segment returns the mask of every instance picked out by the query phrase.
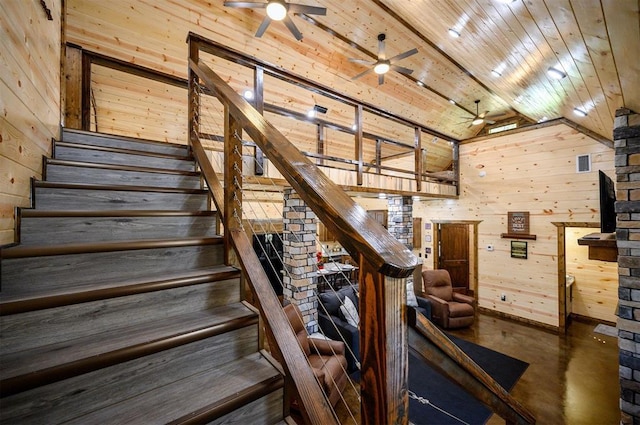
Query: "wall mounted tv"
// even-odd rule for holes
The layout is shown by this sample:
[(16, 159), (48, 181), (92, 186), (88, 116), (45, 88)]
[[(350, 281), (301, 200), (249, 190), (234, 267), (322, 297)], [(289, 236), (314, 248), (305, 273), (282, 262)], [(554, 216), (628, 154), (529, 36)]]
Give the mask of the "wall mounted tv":
[(599, 183), (600, 205), (600, 213), (601, 233), (612, 233), (616, 231), (616, 218), (615, 205), (616, 199), (614, 182), (603, 172), (599, 170)]

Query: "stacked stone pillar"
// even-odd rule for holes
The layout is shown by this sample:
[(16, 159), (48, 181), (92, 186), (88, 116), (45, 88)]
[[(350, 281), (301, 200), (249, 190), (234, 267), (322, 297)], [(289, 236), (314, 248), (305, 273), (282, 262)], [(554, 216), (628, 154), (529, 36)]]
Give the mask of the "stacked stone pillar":
[(413, 249), (413, 199), (409, 196), (392, 196), (388, 198), (388, 229), (389, 233), (411, 250)]
[(283, 266), (284, 270), (283, 283), (283, 298), (297, 304), (303, 315), (304, 322), (310, 333), (317, 332), (317, 299), (315, 295), (317, 284), (316, 273), (317, 269), (316, 246), (316, 237), (317, 221), (315, 213), (309, 208), (293, 189), (289, 188), (284, 190), (283, 221)]
[(621, 423), (640, 425), (640, 115), (624, 108), (617, 111), (614, 128), (616, 179), (616, 195), (617, 227), (616, 232), (618, 251), (619, 281), (618, 337), (619, 345), (619, 370), (621, 390)]

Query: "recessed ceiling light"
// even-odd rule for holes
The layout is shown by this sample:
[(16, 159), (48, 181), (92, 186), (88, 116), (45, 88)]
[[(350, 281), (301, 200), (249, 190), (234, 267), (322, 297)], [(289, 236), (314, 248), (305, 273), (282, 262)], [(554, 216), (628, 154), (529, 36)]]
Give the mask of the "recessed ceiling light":
[(417, 80), (419, 81), (416, 81), (416, 84), (419, 86), (424, 87), (425, 84), (421, 81)]
[(459, 38), (461, 34), (456, 30), (452, 28), (448, 29), (449, 36), (456, 38)]
[(314, 109), (310, 109), (307, 113), (307, 117), (310, 118), (314, 118), (316, 115), (316, 110)]
[(456, 104), (455, 100), (451, 99), (449, 99), (449, 103), (456, 105), (454, 104)]
[(548, 68), (547, 73), (548, 74), (550, 78), (557, 79), (557, 80), (565, 78), (567, 76), (565, 72), (555, 67), (552, 67)]
[(541, 123), (546, 121), (549, 119), (545, 116), (542, 117), (542, 118), (538, 120), (538, 123)]
[(283, 20), (286, 16), (287, 10), (285, 6), (281, 1), (275, 0), (276, 1), (271, 1), (267, 4), (266, 9), (267, 14), (269, 18), (275, 21), (279, 21)]
[(491, 72), (493, 76), (497, 78), (497, 77), (501, 77), (502, 76), (501, 72), (497, 71), (499, 70), (493, 69)]
[(588, 115), (587, 112), (579, 108), (574, 108), (574, 110), (573, 110), (575, 114), (581, 117), (586, 117)]

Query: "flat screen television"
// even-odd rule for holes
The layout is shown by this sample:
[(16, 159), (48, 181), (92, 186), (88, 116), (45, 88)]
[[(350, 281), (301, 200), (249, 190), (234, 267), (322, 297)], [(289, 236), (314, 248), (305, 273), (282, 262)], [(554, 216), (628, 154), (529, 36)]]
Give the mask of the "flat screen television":
[(616, 218), (615, 205), (616, 199), (614, 182), (603, 172), (599, 170), (599, 183), (600, 205), (600, 213), (601, 233), (612, 233), (616, 231)]

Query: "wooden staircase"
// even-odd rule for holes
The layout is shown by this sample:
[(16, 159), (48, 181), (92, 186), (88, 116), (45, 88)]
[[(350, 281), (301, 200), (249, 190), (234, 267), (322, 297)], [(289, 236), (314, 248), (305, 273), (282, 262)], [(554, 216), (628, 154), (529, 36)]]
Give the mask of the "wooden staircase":
[(223, 264), (223, 240), (216, 232), (216, 214), (209, 210), (209, 200), (188, 147), (64, 129), (62, 141), (54, 143), (53, 158), (44, 160), (43, 181), (33, 181), (32, 209), (18, 210), (18, 244), (1, 250), (0, 279), (0, 422), (4, 424), (67, 423), (284, 423), (283, 406), (284, 380), (280, 366), (259, 347), (259, 319), (256, 310), (241, 299), (240, 270)]

